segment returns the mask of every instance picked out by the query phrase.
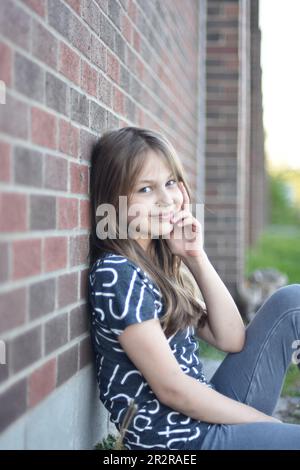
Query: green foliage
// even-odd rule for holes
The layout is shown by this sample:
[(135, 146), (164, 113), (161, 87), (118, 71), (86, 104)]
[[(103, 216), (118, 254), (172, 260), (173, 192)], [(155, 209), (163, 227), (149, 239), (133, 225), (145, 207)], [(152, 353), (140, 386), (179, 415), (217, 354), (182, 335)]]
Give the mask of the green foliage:
[(275, 230), (269, 227), (260, 237), (255, 247), (248, 250), (246, 254), (246, 259), (245, 274), (247, 276), (256, 269), (265, 268), (274, 268), (284, 273), (288, 276), (288, 283), (300, 283), (300, 266), (299, 262), (300, 256), (300, 229), (294, 231), (280, 232), (279, 227)]
[(281, 395), (284, 396), (294, 396), (299, 397), (300, 395), (300, 374), (299, 369), (296, 364), (291, 364), (287, 372), (286, 377), (282, 391)]
[(204, 358), (218, 360), (223, 360), (226, 354), (222, 351), (219, 350), (202, 340), (203, 339), (199, 340), (200, 358)]
[(95, 450), (103, 450), (114, 449), (116, 444), (117, 438), (111, 434), (109, 434), (106, 439), (102, 439), (104, 440), (95, 445)]
[(300, 209), (289, 200), (288, 193), (289, 188), (287, 183), (284, 178), (280, 173), (276, 175), (268, 175), (269, 183), (269, 194), (271, 205), (271, 224), (279, 224), (283, 225), (287, 224), (300, 226)]

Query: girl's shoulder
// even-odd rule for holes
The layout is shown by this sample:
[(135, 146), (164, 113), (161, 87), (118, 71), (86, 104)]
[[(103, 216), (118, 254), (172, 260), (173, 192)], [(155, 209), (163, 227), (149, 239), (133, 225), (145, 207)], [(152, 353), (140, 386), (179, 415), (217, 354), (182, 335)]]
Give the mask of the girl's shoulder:
[(143, 272), (140, 267), (126, 256), (110, 252), (106, 252), (106, 253), (97, 258), (93, 264), (90, 268), (90, 273), (95, 272), (99, 268), (108, 267), (113, 267), (119, 271), (124, 271), (130, 267), (135, 269), (139, 272)]
[(90, 270), (90, 276), (93, 278), (101, 272), (105, 276), (105, 272), (109, 271), (113, 271), (117, 276), (119, 280), (122, 279), (127, 281), (131, 279), (133, 275), (136, 276), (151, 289), (151, 291), (160, 297), (162, 297), (161, 292), (157, 285), (150, 277), (138, 264), (134, 262), (130, 259), (123, 255), (118, 254), (109, 252), (104, 254), (96, 260)]

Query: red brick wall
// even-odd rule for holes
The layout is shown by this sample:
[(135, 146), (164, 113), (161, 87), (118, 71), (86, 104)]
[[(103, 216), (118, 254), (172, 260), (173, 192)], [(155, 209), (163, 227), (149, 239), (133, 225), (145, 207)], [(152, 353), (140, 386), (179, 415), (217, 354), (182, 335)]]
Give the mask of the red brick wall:
[(125, 125), (139, 125), (163, 131), (176, 147), (186, 167), (192, 188), (196, 189), (197, 100), (198, 14), (198, 1), (166, 0), (162, 2), (143, 0), (12, 0), (0, 2), (0, 32), (1, 78), (7, 85), (6, 104), (0, 104), (1, 193), (0, 200), (0, 223), (1, 237), (0, 338), (6, 342), (7, 365), (0, 365), (0, 432), (90, 362), (90, 348), (87, 327), (85, 284), (87, 269), (89, 148), (91, 143), (102, 130)]

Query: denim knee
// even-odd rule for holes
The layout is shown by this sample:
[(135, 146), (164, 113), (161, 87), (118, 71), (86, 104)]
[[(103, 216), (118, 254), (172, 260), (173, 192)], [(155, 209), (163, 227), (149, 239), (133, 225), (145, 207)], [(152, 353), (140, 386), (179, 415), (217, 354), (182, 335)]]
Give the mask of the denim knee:
[(270, 299), (275, 302), (275, 306), (278, 305), (280, 312), (289, 310), (295, 308), (300, 310), (300, 284), (294, 283), (296, 284), (290, 284), (282, 287), (278, 289), (271, 295)]

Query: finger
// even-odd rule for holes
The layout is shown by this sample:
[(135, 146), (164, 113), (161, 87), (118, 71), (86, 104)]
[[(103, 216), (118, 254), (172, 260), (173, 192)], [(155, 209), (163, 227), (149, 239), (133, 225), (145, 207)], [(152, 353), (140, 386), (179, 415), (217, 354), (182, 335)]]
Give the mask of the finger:
[(186, 216), (188, 217), (186, 217), (179, 221), (177, 225), (179, 226), (177, 227), (181, 227), (193, 224), (194, 222), (192, 217)]
[(183, 195), (183, 202), (182, 206), (183, 208), (187, 207), (184, 205), (188, 205), (190, 201), (189, 198), (189, 196), (185, 187), (184, 183), (182, 181), (178, 183), (181, 191)]
[(193, 217), (189, 218), (185, 218), (182, 222), (181, 220), (178, 224), (177, 223), (178, 227), (183, 227), (189, 225), (193, 226), (192, 227), (192, 231), (195, 232), (200, 233), (201, 231), (201, 226), (197, 219), (196, 219)]
[(190, 211), (186, 210), (181, 210), (173, 216), (171, 220), (171, 222), (175, 223), (183, 218), (187, 216), (189, 216), (191, 215)]

